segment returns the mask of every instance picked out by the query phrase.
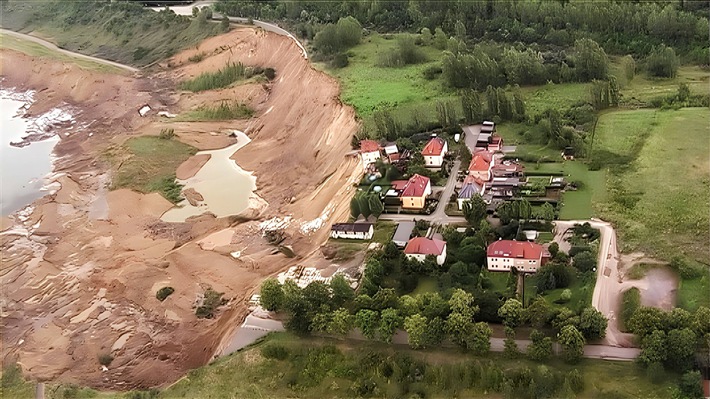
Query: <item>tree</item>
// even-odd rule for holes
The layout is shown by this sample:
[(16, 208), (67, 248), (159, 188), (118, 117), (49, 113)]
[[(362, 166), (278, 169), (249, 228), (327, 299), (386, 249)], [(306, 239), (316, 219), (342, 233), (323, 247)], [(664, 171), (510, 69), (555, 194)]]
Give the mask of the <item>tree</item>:
[(569, 289), (564, 289), (560, 295), (560, 301), (564, 303), (566, 303), (570, 301), (572, 297), (572, 291)]
[(524, 311), (522, 303), (516, 299), (512, 298), (506, 301), (503, 306), (499, 307), (498, 314), (504, 321), (504, 323), (507, 328), (513, 328), (517, 327), (520, 323), (523, 317)]
[(344, 18), (340, 18), (336, 24), (328, 24), (319, 32), (315, 36), (314, 41), (314, 45), (316, 49), (324, 54), (333, 54), (354, 46), (360, 42), (362, 35), (362, 28), (358, 20), (350, 16)]
[(704, 306), (700, 306), (696, 311), (693, 319), (691, 322), (691, 326), (695, 333), (700, 337), (710, 334), (710, 308)]
[(435, 317), (429, 320), (424, 338), (427, 346), (432, 345), (437, 345), (441, 344), (446, 337), (446, 330), (445, 321), (440, 317)]
[(573, 258), (573, 266), (581, 272), (585, 272), (592, 271), (597, 265), (597, 260), (594, 254), (590, 251), (584, 251), (576, 254)]
[(605, 316), (598, 310), (592, 307), (587, 307), (581, 312), (580, 319), (579, 330), (587, 340), (597, 340), (605, 337), (608, 322)]
[(470, 225), (474, 226), (478, 226), (482, 220), (486, 217), (486, 213), (487, 205), (483, 199), (480, 195), (473, 195), (470, 200), (464, 201), (463, 206), (463, 212), (464, 216)]
[(379, 322), (379, 316), (377, 312), (369, 309), (360, 309), (355, 315), (355, 324), (360, 330), (363, 335), (364, 336), (369, 339), (374, 339), (376, 335)]
[(688, 328), (682, 329), (674, 329), (668, 332), (667, 337), (667, 363), (670, 368), (677, 370), (686, 370), (692, 367), (695, 353), (697, 338), (694, 332)]
[(571, 363), (576, 363), (582, 358), (585, 342), (583, 335), (575, 326), (568, 325), (563, 327), (558, 336), (558, 340), (562, 346), (565, 360)]
[(392, 342), (392, 338), (397, 329), (401, 327), (403, 321), (397, 309), (389, 308), (385, 309), (381, 312), (380, 325), (378, 329), (379, 335), (381, 340), (388, 343)]
[(320, 306), (325, 306), (329, 308), (332, 304), (329, 286), (322, 282), (318, 281), (313, 281), (306, 286), (302, 291), (304, 299), (306, 300), (313, 309), (318, 309), (322, 307)]
[(490, 338), (492, 334), (492, 331), (488, 324), (484, 322), (479, 322), (474, 324), (471, 333), (468, 338), (467, 343), (467, 349), (471, 350), (474, 354), (483, 354), (487, 353), (490, 349)]
[(550, 221), (554, 220), (555, 216), (555, 212), (554, 208), (549, 202), (545, 202), (541, 207), (540, 211), (540, 215), (543, 220)]
[(471, 89), (466, 89), (461, 92), (461, 99), (463, 114), (466, 123), (474, 123), (482, 119), (482, 107), (480, 95), (478, 91)]
[(636, 63), (634, 59), (631, 55), (625, 55), (621, 60), (621, 64), (623, 72), (627, 82), (631, 82), (635, 76), (636, 70)]
[(702, 376), (700, 371), (695, 370), (684, 373), (679, 384), (680, 392), (687, 398), (694, 399), (703, 397), (702, 380)]
[(276, 278), (270, 278), (265, 280), (262, 283), (260, 291), (260, 305), (267, 310), (272, 311), (277, 311), (282, 308), (285, 297), (283, 288)]
[(461, 289), (455, 289), (452, 295), (448, 302), (450, 308), (452, 312), (456, 312), (468, 317), (468, 318), (472, 318), (479, 310), (478, 306), (474, 305), (474, 299), (473, 295)]
[(352, 217), (356, 219), (357, 219), (362, 212), (360, 208), (360, 204), (356, 194), (351, 200), (350, 205), (350, 212)]
[(578, 81), (589, 81), (593, 79), (604, 79), (608, 74), (608, 58), (604, 50), (600, 47), (598, 43), (593, 40), (588, 38), (575, 40), (574, 50), (576, 54), (575, 61), (575, 70)]
[(473, 331), (474, 324), (472, 318), (458, 312), (453, 312), (446, 318), (445, 327), (446, 333), (450, 336), (453, 342), (462, 347), (467, 348), (469, 338)]
[(646, 59), (646, 67), (648, 72), (651, 76), (671, 78), (676, 77), (679, 66), (679, 61), (673, 48), (662, 44), (659, 46), (654, 48)]
[(384, 210), (384, 205), (382, 201), (380, 199), (379, 195), (375, 194), (371, 194), (368, 198), (369, 199), (368, 204), (369, 202), (370, 213), (376, 217), (380, 216)]
[(641, 352), (639, 356), (639, 361), (648, 366), (655, 363), (665, 363), (667, 356), (667, 348), (666, 343), (667, 341), (665, 332), (661, 330), (655, 330), (649, 335), (645, 337), (641, 340)]
[(339, 308), (333, 312), (331, 321), (328, 326), (327, 331), (330, 334), (342, 336), (346, 335), (351, 331), (353, 327), (354, 321), (352, 316), (347, 309)]
[(678, 87), (677, 96), (679, 101), (681, 102), (685, 102), (690, 97), (691, 93), (690, 94), (690, 89), (687, 83), (680, 83)]
[(340, 307), (353, 300), (355, 296), (354, 292), (350, 285), (342, 274), (336, 274), (331, 280), (329, 284), (332, 294), (332, 302), (335, 307)]
[(447, 36), (442, 29), (437, 27), (434, 34), (433, 39), (433, 46), (438, 49), (442, 50), (446, 49), (447, 45), (448, 38)]
[(549, 322), (552, 315), (552, 310), (549, 304), (545, 298), (541, 296), (537, 296), (529, 306), (524, 311), (523, 315), (525, 322), (529, 323), (534, 328), (542, 328)]
[(665, 326), (665, 315), (663, 311), (659, 309), (650, 307), (640, 307), (633, 315), (629, 321), (627, 327), (631, 332), (642, 338), (650, 334), (656, 330), (663, 330)]
[(433, 39), (433, 36), (429, 28), (424, 27), (421, 31), (421, 35), (422, 43), (427, 46), (431, 44)]
[(552, 352), (552, 339), (546, 336), (541, 332), (535, 329), (530, 332), (530, 338), (531, 342), (527, 349), (527, 355), (531, 360), (538, 361), (542, 361), (546, 360), (551, 356)]
[(553, 242), (549, 245), (548, 250), (553, 258), (555, 257), (555, 256), (559, 251), (559, 245), (557, 242)]
[(222, 16), (220, 23), (220, 29), (222, 32), (226, 32), (229, 31), (230, 22), (229, 21), (228, 17), (225, 15)]
[(519, 357), (520, 353), (518, 346), (515, 340), (515, 330), (509, 327), (505, 327), (505, 333), (506, 337), (504, 341), (504, 355), (506, 358), (513, 359)]
[(457, 39), (463, 41), (465, 40), (466, 36), (466, 28), (464, 24), (461, 20), (457, 20), (455, 24), (455, 34)]
[(408, 335), (408, 341), (411, 348), (416, 349), (424, 348), (426, 345), (426, 335), (428, 324), (428, 319), (420, 314), (416, 314), (406, 318), (404, 322), (404, 328)]

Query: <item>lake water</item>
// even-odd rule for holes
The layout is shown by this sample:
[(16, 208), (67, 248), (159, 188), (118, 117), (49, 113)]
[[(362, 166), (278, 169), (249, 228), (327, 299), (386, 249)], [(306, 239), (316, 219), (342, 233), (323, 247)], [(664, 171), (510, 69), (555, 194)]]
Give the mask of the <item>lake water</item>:
[(183, 222), (189, 217), (199, 215), (209, 211), (219, 217), (235, 215), (248, 208), (250, 195), (256, 188), (256, 177), (240, 168), (235, 161), (230, 158), (236, 151), (247, 144), (250, 140), (243, 132), (234, 131), (238, 139), (237, 143), (223, 149), (197, 152), (200, 154), (210, 154), (210, 158), (194, 176), (183, 181), (178, 180), (186, 188), (193, 188), (203, 196), (204, 201), (197, 206), (190, 205), (186, 200), (164, 213), (160, 219), (169, 222)]
[(47, 193), (43, 189), (45, 177), (52, 172), (52, 151), (59, 139), (55, 136), (47, 140), (36, 142), (22, 148), (11, 146), (10, 142), (19, 142), (31, 126), (33, 121), (21, 117), (23, 108), (28, 100), (17, 97), (10, 98), (0, 90), (0, 214), (4, 216), (21, 209)]

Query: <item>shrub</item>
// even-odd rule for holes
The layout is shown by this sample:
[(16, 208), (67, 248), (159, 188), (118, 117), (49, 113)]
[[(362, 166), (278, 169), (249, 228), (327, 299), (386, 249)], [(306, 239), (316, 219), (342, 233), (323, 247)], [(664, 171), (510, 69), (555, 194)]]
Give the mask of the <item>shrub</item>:
[(226, 120), (243, 119), (251, 117), (254, 112), (250, 107), (243, 103), (222, 101), (219, 105), (214, 107), (202, 106), (189, 114), (186, 118), (194, 120)]
[(159, 289), (156, 294), (156, 298), (162, 302), (163, 301), (174, 292), (174, 288), (172, 287), (164, 287), (160, 289)]
[(200, 75), (193, 79), (184, 82), (180, 84), (180, 89), (196, 92), (221, 88), (227, 87), (238, 80), (247, 79), (261, 72), (260, 69), (249, 68), (240, 63), (228, 63), (224, 68), (212, 73), (208, 72)]
[(443, 72), (441, 66), (437, 65), (433, 65), (424, 69), (423, 74), (425, 79), (429, 80), (433, 80), (439, 77), (442, 73)]
[(170, 175), (155, 181), (153, 181), (147, 185), (146, 190), (149, 192), (158, 192), (162, 194), (165, 198), (173, 203), (179, 203), (182, 199), (182, 190), (183, 186), (176, 181), (176, 175)]
[(289, 350), (285, 346), (275, 343), (269, 343), (262, 348), (261, 353), (264, 357), (270, 359), (285, 360), (289, 354)]
[(161, 130), (159, 134), (159, 138), (162, 139), (168, 140), (173, 138), (174, 136), (175, 138), (175, 132), (173, 128), (166, 128)]
[(219, 293), (211, 288), (208, 288), (204, 293), (204, 297), (202, 305), (198, 306), (195, 313), (198, 318), (214, 318), (215, 312), (218, 307), (227, 303), (227, 300), (222, 298), (223, 293)]
[(662, 45), (653, 50), (646, 60), (646, 67), (648, 72), (651, 76), (673, 78), (677, 75), (677, 71), (679, 67), (679, 61), (673, 48)]
[(572, 293), (570, 289), (564, 289), (561, 294), (560, 296), (560, 300), (562, 303), (566, 303), (570, 301), (572, 296)]
[(343, 68), (349, 65), (349, 60), (347, 54), (343, 53), (337, 53), (333, 58), (330, 63), (331, 67), (339, 69), (339, 68)]
[(112, 362), (114, 359), (112, 355), (107, 353), (106, 353), (99, 355), (98, 360), (101, 365), (105, 366), (109, 366)]
[(195, 63), (197, 63), (203, 60), (206, 54), (203, 52), (196, 54), (188, 58), (188, 61)]
[(276, 72), (274, 68), (266, 67), (263, 72), (264, 75), (267, 79), (272, 80), (275, 78), (276, 74)]

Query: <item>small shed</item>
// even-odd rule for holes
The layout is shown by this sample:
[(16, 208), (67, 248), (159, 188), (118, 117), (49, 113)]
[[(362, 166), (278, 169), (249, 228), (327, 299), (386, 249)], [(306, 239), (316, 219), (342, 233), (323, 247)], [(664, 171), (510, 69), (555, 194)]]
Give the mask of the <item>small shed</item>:
[(393, 237), (393, 242), (399, 247), (405, 247), (410, 239), (415, 227), (415, 221), (403, 221), (398, 224), (397, 228)]

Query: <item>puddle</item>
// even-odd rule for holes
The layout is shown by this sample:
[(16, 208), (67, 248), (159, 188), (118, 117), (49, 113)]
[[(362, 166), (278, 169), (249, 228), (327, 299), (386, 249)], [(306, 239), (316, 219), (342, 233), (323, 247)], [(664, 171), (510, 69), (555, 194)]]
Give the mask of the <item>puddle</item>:
[(196, 154), (207, 154), (212, 156), (193, 177), (185, 180), (177, 180), (187, 189), (192, 188), (201, 194), (204, 200), (196, 206), (191, 205), (185, 200), (163, 214), (161, 220), (168, 222), (184, 222), (187, 218), (209, 212), (213, 213), (218, 217), (224, 217), (238, 214), (248, 208), (250, 195), (256, 188), (256, 177), (240, 168), (230, 157), (238, 150), (247, 144), (250, 140), (243, 132), (234, 130), (239, 142), (233, 145), (219, 150), (201, 151)]

